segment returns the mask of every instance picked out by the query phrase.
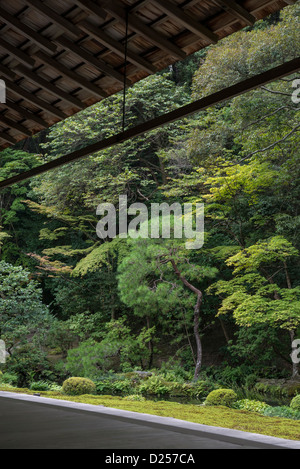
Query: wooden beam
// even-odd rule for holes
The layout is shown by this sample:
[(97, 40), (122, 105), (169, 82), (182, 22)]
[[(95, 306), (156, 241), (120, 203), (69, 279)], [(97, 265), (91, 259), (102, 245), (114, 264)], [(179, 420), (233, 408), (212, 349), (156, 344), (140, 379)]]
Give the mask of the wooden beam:
[(0, 47), (6, 51), (9, 55), (13, 57), (20, 63), (21, 63), (26, 66), (32, 68), (34, 65), (34, 59), (28, 55), (24, 52), (22, 50), (6, 41), (1, 37), (0, 42)]
[(5, 81), (7, 89), (11, 91), (18, 96), (23, 99), (33, 104), (40, 109), (41, 109), (60, 119), (64, 119), (68, 116), (59, 109), (30, 92), (29, 92), (15, 83), (8, 80)]
[(170, 17), (174, 19), (183, 26), (187, 29), (206, 41), (214, 43), (218, 42), (219, 37), (206, 27), (195, 20), (183, 10), (168, 0), (152, 0), (152, 3), (156, 4), (157, 7)]
[[(113, 78), (123, 85), (124, 83), (124, 76), (112, 67), (85, 50), (81, 47), (71, 41), (64, 36), (59, 36), (55, 41), (61, 46), (69, 52), (72, 52), (84, 62), (90, 65), (104, 74)], [(132, 83), (127, 79), (127, 85), (130, 85)]]
[(16, 76), (15, 72), (12, 71), (8, 68), (1, 64), (0, 65), (0, 76), (3, 76), (8, 79), (14, 80)]
[(49, 21), (58, 26), (65, 32), (66, 32), (70, 35), (75, 39), (79, 39), (81, 34), (80, 29), (70, 21), (56, 12), (56, 11), (49, 7), (43, 2), (40, 0), (25, 0), (26, 4), (33, 8), (46, 17)]
[(104, 90), (93, 83), (90, 82), (85, 78), (78, 74), (74, 71), (69, 69), (61, 63), (56, 59), (49, 56), (41, 51), (39, 51), (34, 54), (34, 57), (38, 58), (44, 64), (48, 66), (57, 71), (61, 75), (70, 79), (81, 88), (91, 93), (98, 98), (102, 99), (107, 97), (107, 93)]
[(15, 69), (19, 76), (25, 77), (32, 83), (44, 89), (48, 92), (52, 94), (56, 97), (61, 99), (82, 110), (86, 107), (79, 99), (65, 92), (49, 81), (39, 76), (36, 71), (30, 71), (25, 66), (19, 65)]
[(31, 132), (27, 128), (22, 125), (15, 122), (5, 116), (6, 115), (0, 114), (0, 123), (2, 123), (9, 128), (16, 130), (21, 133), (28, 137), (30, 137), (32, 136)]
[(256, 22), (256, 18), (243, 7), (233, 0), (212, 0), (215, 4), (231, 14), (241, 20), (248, 25), (251, 26)]
[(238, 83), (180, 108), (174, 110), (166, 114), (108, 138), (90, 145), (84, 148), (77, 150), (44, 164), (3, 181), (0, 181), (0, 190), (22, 181), (78, 160), (91, 155), (95, 153), (121, 143), (165, 125), (169, 124), (179, 119), (182, 119), (197, 112), (204, 110), (217, 104), (228, 100), (269, 83), (296, 72), (300, 71), (300, 58), (296, 58), (288, 62)]
[(16, 112), (20, 115), (21, 119), (34, 122), (43, 128), (47, 128), (49, 124), (46, 121), (36, 114), (33, 113), (27, 109), (12, 101), (8, 99), (7, 98), (6, 103), (2, 104), (1, 105), (1, 106), (5, 106), (5, 108), (10, 109)]
[(7, 24), (12, 28), (16, 30), (21, 34), (31, 41), (35, 43), (39, 47), (48, 52), (52, 53), (56, 52), (57, 47), (49, 40), (34, 30), (29, 27), (14, 16), (10, 15), (7, 11), (0, 7), (0, 18)]
[[(130, 29), (136, 32), (150, 42), (160, 49), (164, 50), (174, 58), (177, 59), (182, 60), (186, 58), (186, 53), (165, 36), (150, 27), (142, 21), (134, 14), (129, 12), (128, 18), (129, 24)], [(103, 8), (107, 11), (114, 17), (124, 24), (126, 24), (127, 20), (127, 16), (126, 9), (123, 4), (119, 0), (107, 1), (107, 0), (101, 2)]]
[(11, 145), (15, 145), (17, 142), (15, 139), (5, 132), (0, 132), (0, 139), (1, 139), (11, 144)]
[[(87, 21), (82, 21), (77, 24), (83, 31), (89, 35), (98, 42), (117, 54), (117, 55), (125, 59), (126, 49), (119, 41), (114, 39), (107, 34), (101, 29), (95, 26)], [(144, 70), (148, 73), (153, 74), (157, 72), (157, 68), (150, 62), (141, 57), (137, 54), (132, 51), (128, 48), (127, 51), (127, 59), (132, 63), (138, 67)]]
[(93, 16), (97, 16), (101, 19), (105, 21), (108, 15), (106, 11), (101, 7), (92, 1), (90, 0), (74, 0), (74, 3), (88, 13)]

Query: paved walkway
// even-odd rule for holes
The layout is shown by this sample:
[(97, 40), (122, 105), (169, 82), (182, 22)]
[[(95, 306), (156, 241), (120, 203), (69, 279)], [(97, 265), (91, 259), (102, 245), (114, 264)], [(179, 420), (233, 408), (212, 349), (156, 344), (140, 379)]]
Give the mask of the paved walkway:
[(39, 397), (4, 392), (0, 392), (0, 449), (104, 449), (108, 450), (127, 449), (150, 449), (154, 450), (165, 449), (171, 450), (220, 449), (300, 449), (300, 442), (296, 442), (237, 431), (191, 423), (171, 418), (161, 417), (85, 404), (80, 404)]

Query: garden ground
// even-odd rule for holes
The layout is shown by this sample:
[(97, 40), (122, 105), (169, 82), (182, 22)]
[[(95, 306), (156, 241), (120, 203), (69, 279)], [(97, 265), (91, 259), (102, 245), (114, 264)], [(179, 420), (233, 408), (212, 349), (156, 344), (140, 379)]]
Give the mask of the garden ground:
[[(40, 391), (38, 394), (42, 397), (46, 397), (66, 401), (89, 404), (111, 408), (119, 409), (165, 417), (170, 417), (182, 420), (211, 426), (237, 430), (291, 440), (300, 440), (300, 421), (283, 418), (273, 417), (267, 417), (255, 412), (234, 409), (222, 406), (212, 406), (208, 407), (201, 405), (182, 404), (173, 402), (145, 400), (143, 401), (132, 401), (123, 397), (111, 396), (96, 396), (92, 395), (74, 396), (67, 396), (60, 392)], [(32, 390), (15, 388), (5, 386), (1, 386), (0, 391), (6, 391), (23, 394), (32, 395), (36, 394)]]

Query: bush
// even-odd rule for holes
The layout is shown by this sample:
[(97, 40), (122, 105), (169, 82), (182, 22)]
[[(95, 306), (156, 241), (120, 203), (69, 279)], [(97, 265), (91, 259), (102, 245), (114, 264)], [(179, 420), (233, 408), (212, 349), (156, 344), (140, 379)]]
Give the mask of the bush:
[(144, 382), (138, 386), (138, 392), (142, 394), (149, 395), (154, 395), (159, 397), (169, 395), (176, 387), (176, 383), (171, 382), (167, 382), (162, 378), (154, 375), (150, 377)]
[(80, 377), (71, 377), (64, 381), (62, 388), (62, 389), (65, 394), (74, 396), (88, 394), (96, 394), (96, 387), (94, 382), (89, 379)]
[(300, 394), (299, 394), (295, 396), (292, 400), (290, 404), (290, 407), (291, 409), (296, 411), (300, 411)]
[(237, 401), (237, 395), (233, 390), (229, 389), (218, 389), (209, 393), (205, 401), (205, 405), (212, 406), (216, 405), (217, 406), (223, 406), (232, 407), (233, 403)]
[(287, 406), (279, 406), (273, 407), (269, 406), (263, 411), (263, 415), (265, 416), (274, 417), (286, 418), (296, 420), (300, 420), (300, 411), (293, 410), (291, 407)]
[(256, 385), (258, 378), (256, 374), (252, 373), (253, 374), (248, 375), (245, 380), (245, 387), (248, 389), (252, 389)]
[(276, 398), (283, 398), (288, 397), (288, 389), (280, 385), (271, 384), (263, 382), (259, 382), (255, 384), (254, 389), (256, 391), (263, 394)]
[(59, 385), (54, 383), (50, 383), (52, 384), (49, 384), (49, 391), (55, 392), (59, 392), (59, 394), (62, 390), (62, 386)]
[(16, 349), (12, 356), (9, 357), (6, 364), (6, 369), (8, 373), (17, 377), (17, 383), (8, 383), (15, 385), (20, 388), (25, 387), (29, 387), (31, 382), (36, 381), (48, 380), (50, 381), (53, 377), (52, 365), (47, 356), (47, 353), (43, 351), (31, 344), (28, 344)]
[(254, 412), (263, 413), (266, 409), (270, 407), (269, 405), (264, 402), (259, 401), (255, 400), (246, 399), (242, 399), (234, 403), (233, 406), (236, 409), (250, 411)]
[(10, 373), (6, 372), (2, 374), (1, 381), (2, 383), (7, 384), (14, 386), (17, 386), (18, 382), (18, 376), (15, 374)]
[(49, 391), (50, 389), (49, 384), (47, 382), (43, 381), (38, 381), (36, 382), (32, 382), (30, 386), (30, 390), (39, 391)]

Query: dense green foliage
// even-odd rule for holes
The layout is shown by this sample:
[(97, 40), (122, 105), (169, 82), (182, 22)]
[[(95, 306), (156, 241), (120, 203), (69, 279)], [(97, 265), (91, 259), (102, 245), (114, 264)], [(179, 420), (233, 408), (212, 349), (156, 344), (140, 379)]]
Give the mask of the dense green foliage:
[[(264, 393), (261, 378), (287, 379), (298, 376), (298, 367), (291, 359), (291, 342), (300, 337), (299, 208), (299, 107), (292, 101), (293, 79), (300, 77), (295, 74), (182, 120), (7, 189), (0, 193), (0, 336), (6, 343), (9, 354), (6, 364), (1, 366), (3, 382), (38, 389), (59, 385), (72, 376), (92, 379), (99, 394), (166, 397), (179, 395), (203, 400), (209, 393), (223, 387)], [(298, 56), (300, 49), (299, 25), (300, 7), (296, 4), (283, 9), (280, 16), (266, 20), (229, 37), (163, 72), (141, 81), (127, 91), (125, 124), (129, 128)], [(127, 239), (118, 235), (109, 241), (97, 237), (97, 206), (105, 202), (117, 206), (121, 195), (126, 195), (128, 204), (143, 203), (149, 210), (152, 203), (203, 203), (205, 208), (205, 243), (201, 249), (186, 249), (186, 239)], [(112, 135), (121, 130), (123, 97), (121, 92), (26, 141), (26, 152), (21, 144), (0, 153), (0, 180)], [(257, 396), (247, 401), (239, 394), (239, 408), (271, 411), (255, 404)], [(153, 375), (146, 380), (126, 375), (139, 370), (153, 371)], [(293, 392), (282, 397), (292, 398), (297, 391)], [(118, 208), (115, 219), (121, 219)]]

